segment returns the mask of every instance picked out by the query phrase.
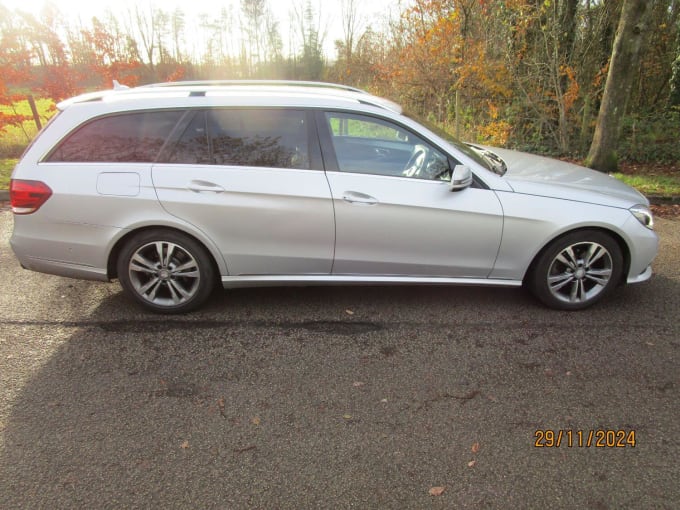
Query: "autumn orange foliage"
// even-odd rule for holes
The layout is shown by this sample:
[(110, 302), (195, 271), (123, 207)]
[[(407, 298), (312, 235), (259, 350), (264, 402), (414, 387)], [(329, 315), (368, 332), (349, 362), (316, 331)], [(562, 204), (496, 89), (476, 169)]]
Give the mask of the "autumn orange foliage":
[[(29, 58), (28, 52), (15, 49), (12, 44), (12, 37), (4, 35), (0, 44), (0, 106), (11, 106), (23, 98), (10, 93), (10, 87), (21, 83), (27, 79), (29, 75), (29, 68), (28, 64)], [(4, 131), (6, 127), (19, 125), (30, 117), (15, 113), (8, 113), (0, 111), (0, 133)]]

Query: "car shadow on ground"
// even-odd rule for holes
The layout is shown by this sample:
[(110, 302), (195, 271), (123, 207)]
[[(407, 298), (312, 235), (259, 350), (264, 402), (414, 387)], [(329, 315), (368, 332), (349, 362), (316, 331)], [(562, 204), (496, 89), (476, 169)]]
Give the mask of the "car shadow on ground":
[[(257, 508), (366, 507), (405, 508), (502, 507), (509, 501), (522, 508), (560, 500), (591, 509), (678, 504), (678, 419), (671, 401), (677, 402), (677, 320), (667, 314), (678, 307), (679, 284), (663, 276), (644, 286), (625, 288), (594, 309), (575, 314), (544, 309), (522, 290), (454, 287), (328, 287), (219, 290), (203, 310), (179, 318), (147, 314), (118, 292), (103, 299), (91, 314), (70, 320), (16, 321), (28, 336), (49, 335), (53, 327), (70, 333), (24, 385), (3, 425), (4, 446), (0, 453), (0, 506), (4, 508), (143, 507)], [(534, 431), (548, 427), (621, 428), (638, 430), (640, 445), (634, 448), (535, 449)], [(435, 498), (427, 491), (434, 486), (445, 486), (445, 493)], [(657, 313), (656, 325), (646, 321)]]

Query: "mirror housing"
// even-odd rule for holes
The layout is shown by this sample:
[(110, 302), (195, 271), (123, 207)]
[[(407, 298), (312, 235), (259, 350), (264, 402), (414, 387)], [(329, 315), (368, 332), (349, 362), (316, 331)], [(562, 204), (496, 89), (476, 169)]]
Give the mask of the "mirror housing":
[(451, 191), (459, 191), (469, 187), (473, 183), (473, 178), (472, 173), (469, 167), (464, 165), (455, 165), (453, 169), (451, 177), (450, 186)]

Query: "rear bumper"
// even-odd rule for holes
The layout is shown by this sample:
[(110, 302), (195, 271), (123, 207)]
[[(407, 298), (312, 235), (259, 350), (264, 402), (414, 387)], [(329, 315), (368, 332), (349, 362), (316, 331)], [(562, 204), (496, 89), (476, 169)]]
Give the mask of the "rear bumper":
[(59, 225), (48, 228), (41, 224), (35, 230), (29, 222), (24, 222), (21, 229), (16, 227), (18, 222), (15, 217), (15, 228), (10, 241), (10, 246), (22, 267), (33, 271), (80, 279), (103, 281), (109, 281), (106, 264), (107, 260), (105, 249), (112, 236), (121, 229), (109, 228), (99, 228), (86, 225)]
[(102, 281), (109, 281), (106, 269), (87, 266), (61, 261), (42, 259), (18, 253), (16, 249), (12, 246), (22, 268), (38, 272), (67, 277), (80, 279)]

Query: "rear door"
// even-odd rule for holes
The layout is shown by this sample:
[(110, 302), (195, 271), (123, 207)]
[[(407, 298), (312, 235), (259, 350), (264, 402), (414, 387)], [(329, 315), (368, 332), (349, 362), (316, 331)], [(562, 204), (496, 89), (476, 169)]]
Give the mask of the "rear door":
[(247, 109), (231, 108), (196, 111), (186, 122), (179, 137), (162, 152), (161, 161), (153, 166), (152, 174), (159, 200), (168, 212), (190, 223), (207, 234), (222, 251), (230, 275), (277, 275), (330, 274), (334, 247), (334, 211), (328, 183), (323, 171), (316, 132), (310, 128), (315, 119), (305, 110), (279, 109)]

